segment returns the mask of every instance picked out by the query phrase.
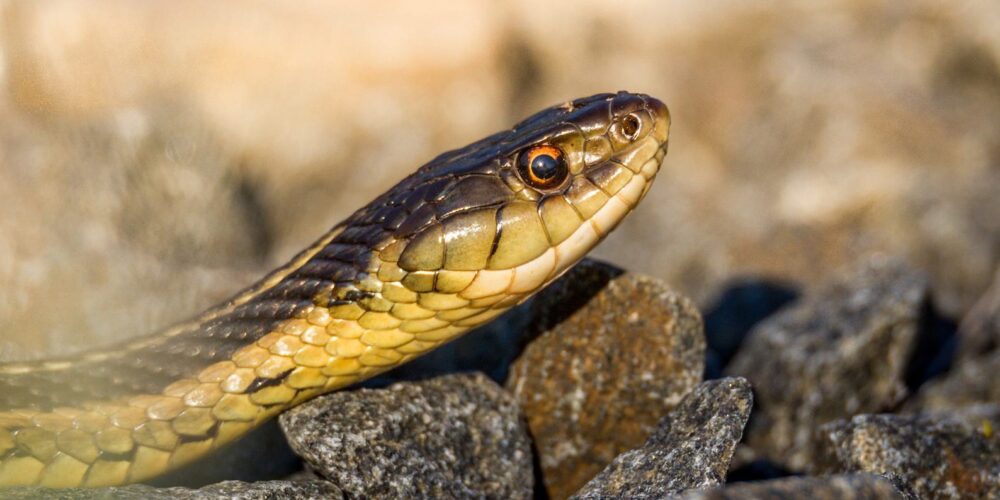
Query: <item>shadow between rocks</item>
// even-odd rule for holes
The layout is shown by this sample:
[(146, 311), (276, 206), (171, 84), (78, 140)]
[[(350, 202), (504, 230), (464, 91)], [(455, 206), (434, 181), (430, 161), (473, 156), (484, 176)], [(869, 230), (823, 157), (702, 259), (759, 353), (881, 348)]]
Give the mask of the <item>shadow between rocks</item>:
[(735, 468), (731, 469), (728, 473), (726, 481), (728, 483), (762, 481), (796, 476), (800, 475), (786, 469), (780, 465), (765, 459), (758, 459)]
[(905, 382), (911, 396), (916, 393), (921, 386), (928, 381), (947, 372), (951, 369), (958, 347), (959, 338), (957, 322), (950, 318), (944, 317), (937, 308), (932, 298), (928, 297), (922, 304), (915, 346), (908, 361), (905, 377)]
[(744, 339), (753, 327), (799, 297), (800, 292), (794, 284), (780, 281), (747, 277), (734, 280), (727, 285), (709, 307), (705, 310), (704, 324), (707, 343), (705, 380), (720, 378), (725, 368), (739, 349)]

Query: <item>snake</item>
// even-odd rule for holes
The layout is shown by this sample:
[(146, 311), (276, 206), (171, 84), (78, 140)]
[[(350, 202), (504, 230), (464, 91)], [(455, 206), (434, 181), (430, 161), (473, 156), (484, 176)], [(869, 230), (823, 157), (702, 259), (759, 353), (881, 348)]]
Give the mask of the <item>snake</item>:
[(199, 459), (242, 436), (283, 411), (328, 392), (346, 388), (420, 356), (519, 305), (568, 270), (620, 223), (646, 195), (666, 155), (670, 122), (667, 106), (649, 95), (621, 91), (573, 100), (541, 110), (510, 128), (436, 157), (325, 233), (287, 263), (229, 299), (187, 320), (145, 337), (66, 358), (0, 365), (0, 486), (99, 487), (147, 481)]

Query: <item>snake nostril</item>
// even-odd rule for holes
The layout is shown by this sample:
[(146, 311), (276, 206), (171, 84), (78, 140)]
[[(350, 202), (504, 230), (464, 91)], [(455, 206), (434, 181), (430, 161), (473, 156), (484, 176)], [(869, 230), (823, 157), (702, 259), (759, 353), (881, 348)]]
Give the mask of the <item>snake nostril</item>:
[(621, 132), (630, 140), (634, 140), (638, 137), (641, 127), (641, 122), (640, 118), (633, 114), (629, 114), (621, 121)]

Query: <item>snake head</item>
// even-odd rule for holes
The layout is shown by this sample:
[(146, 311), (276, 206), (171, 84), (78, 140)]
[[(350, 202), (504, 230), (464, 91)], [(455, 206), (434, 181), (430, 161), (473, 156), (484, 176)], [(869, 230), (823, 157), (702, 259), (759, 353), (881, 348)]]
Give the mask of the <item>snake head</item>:
[(502, 306), (517, 303), (560, 275), (605, 237), (643, 199), (666, 153), (670, 120), (666, 105), (646, 95), (621, 92), (597, 95), (550, 107), (525, 119), (512, 128), (435, 158), (378, 200), (355, 215), (353, 223), (380, 225), (384, 237), (372, 242), (377, 250), (368, 267), (383, 281), (399, 283), (410, 292), (421, 294), (450, 294), (459, 298), (451, 303), (498, 301)]

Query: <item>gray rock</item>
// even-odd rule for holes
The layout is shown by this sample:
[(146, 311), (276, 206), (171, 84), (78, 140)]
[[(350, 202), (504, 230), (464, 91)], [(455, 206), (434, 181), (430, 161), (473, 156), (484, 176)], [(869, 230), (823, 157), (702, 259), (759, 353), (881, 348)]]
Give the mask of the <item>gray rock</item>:
[(342, 491), (330, 482), (315, 481), (267, 481), (250, 483), (238, 481), (228, 481), (196, 489), (178, 487), (168, 488), (158, 488), (142, 485), (90, 489), (80, 488), (69, 489), (27, 488), (14, 488), (1, 491), (3, 499), (25, 500), (32, 499), (71, 500), (125, 500), (129, 499), (146, 500), (222, 500), (226, 499), (241, 500), (282, 500), (290, 498), (303, 499), (324, 499), (335, 500), (344, 498)]
[(927, 296), (926, 279), (899, 262), (875, 257), (853, 272), (843, 276), (759, 325), (751, 333), (727, 370), (730, 375), (747, 377), (753, 385), (758, 406), (747, 430), (747, 442), (760, 456), (794, 470), (811, 469), (816, 427), (824, 423), (856, 414), (884, 411), (896, 405), (907, 393), (904, 378), (908, 357), (913, 349), (921, 307)]
[(953, 423), (964, 427), (970, 432), (983, 434), (987, 438), (993, 437), (1000, 429), (1000, 404), (975, 404), (947, 410), (921, 412), (919, 415), (927, 419)]
[(788, 500), (808, 498), (814, 500), (887, 500), (904, 498), (889, 480), (874, 474), (846, 474), (820, 477), (796, 477), (749, 483), (735, 483), (722, 488), (688, 492), (676, 498), (684, 500), (754, 500), (758, 499), (779, 500)]
[(965, 425), (969, 428), (981, 432), (986, 438), (993, 438), (1000, 433), (1000, 404), (984, 404), (982, 405), (971, 405), (957, 410), (953, 412), (953, 417), (956, 422)]
[(995, 352), (1000, 356), (1000, 271), (998, 271), (994, 282), (964, 318), (960, 326), (961, 341), (959, 345), (959, 359), (968, 359)]
[(280, 423), (293, 449), (319, 474), (339, 486), (348, 496), (363, 498), (442, 498), (530, 498), (533, 487), (532, 458), (529, 439), (520, 411), (514, 399), (482, 374), (445, 375), (421, 382), (399, 383), (384, 389), (364, 389), (333, 393), (297, 407), (281, 416)]
[(564, 498), (576, 491), (621, 453), (641, 445), (655, 429), (658, 421), (700, 382), (704, 367), (705, 343), (701, 318), (694, 304), (657, 280), (629, 273), (608, 264), (589, 260), (580, 263), (538, 297), (531, 307), (532, 340), (514, 364), (506, 384), (524, 410), (534, 440), (547, 491), (552, 498)]
[(1000, 404), (1000, 386), (997, 382), (997, 375), (1000, 371), (1000, 350), (985, 356), (962, 360), (947, 374), (924, 385), (913, 399), (907, 402), (906, 408), (911, 411), (938, 412), (951, 410), (973, 405), (986, 404)]
[(743, 378), (727, 378), (704, 382), (687, 395), (673, 411), (661, 421), (656, 431), (641, 448), (629, 451), (619, 456), (605, 469), (588, 483), (573, 497), (580, 499), (615, 498), (660, 498), (689, 489), (717, 486), (724, 482), (734, 450), (740, 439), (752, 406), (753, 398), (750, 384)]
[(942, 421), (920, 416), (883, 415), (859, 415), (850, 420), (830, 423), (819, 430), (822, 437), (819, 453), (825, 470), (833, 472), (849, 472), (862, 471), (880, 474), (888, 478), (910, 498), (1000, 498), (1000, 440), (951, 421)]

